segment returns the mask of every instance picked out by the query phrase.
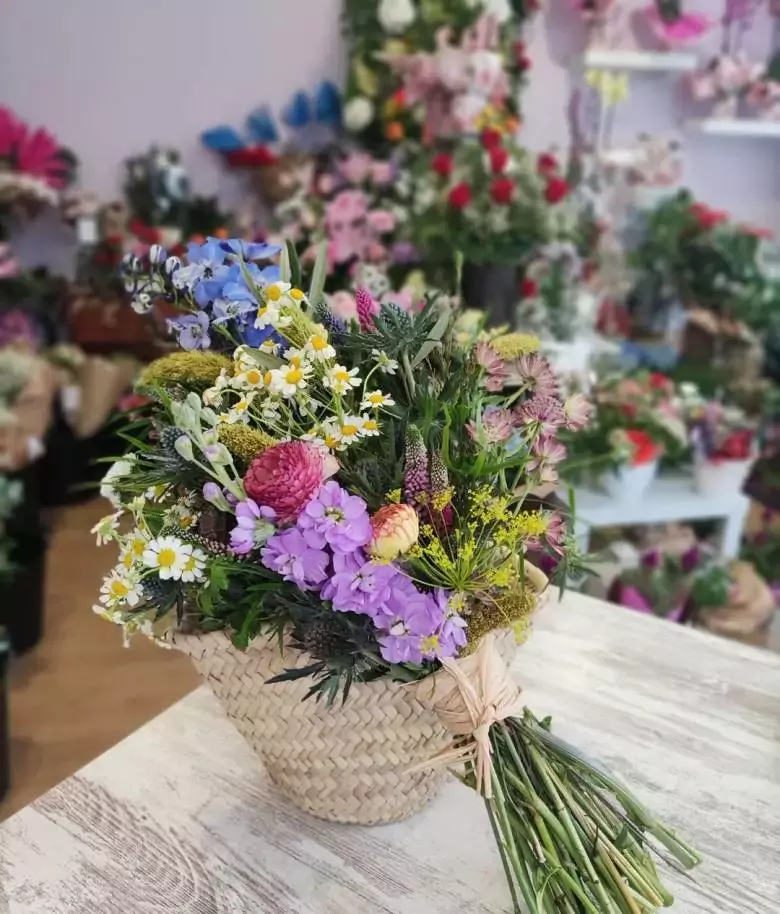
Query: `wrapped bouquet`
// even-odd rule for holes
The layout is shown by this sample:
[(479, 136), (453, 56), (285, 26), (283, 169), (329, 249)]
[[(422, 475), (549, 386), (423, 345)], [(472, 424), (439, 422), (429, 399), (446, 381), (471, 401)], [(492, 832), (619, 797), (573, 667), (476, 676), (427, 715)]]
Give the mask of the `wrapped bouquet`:
[[(656, 874), (652, 850), (684, 867), (696, 863), (696, 855), (604, 772), (557, 739), (523, 704), (500, 656), (525, 629), (548, 580), (524, 558), (528, 549), (577, 561), (560, 515), (528, 506), (528, 491), (554, 474), (564, 451), (555, 438), (562, 427), (577, 428), (588, 418), (580, 400), (563, 400), (532, 336), (514, 340), (521, 384), (509, 394), (501, 390), (505, 363), (490, 342), (459, 342), (451, 306), (434, 298), (413, 314), (358, 292), (357, 318), (346, 324), (322, 307), (324, 251), (307, 295), (296, 285), (295, 266), (283, 250), (277, 272), (256, 266), (252, 257), (269, 257), (269, 248), (213, 239), (190, 249), (187, 265), (160, 258), (152, 265), (161, 288), (187, 314), (188, 351), (167, 355), (146, 368), (140, 386), (153, 400), (128, 434), (136, 449), (108, 472), (102, 489), (117, 509), (95, 528), (100, 540), (117, 542), (120, 558), (102, 587), (98, 611), (130, 634), (143, 631), (188, 653), (266, 764), (271, 778), (293, 802), (324, 818), (369, 824), (401, 818), (421, 808), (449, 765), (485, 798), (516, 912), (642, 912), (672, 902)], [(236, 344), (249, 320), (257, 331), (253, 346)]]

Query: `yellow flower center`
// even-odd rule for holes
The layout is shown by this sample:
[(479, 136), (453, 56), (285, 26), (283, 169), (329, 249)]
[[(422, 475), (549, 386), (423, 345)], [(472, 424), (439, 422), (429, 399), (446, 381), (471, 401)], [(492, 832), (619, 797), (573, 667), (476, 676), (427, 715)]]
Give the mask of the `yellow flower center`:
[(264, 376), (263, 378), (264, 384), (269, 387), (272, 381), (272, 375), (271, 371), (267, 371)]
[(281, 292), (278, 286), (272, 285), (267, 287), (266, 292), (266, 298), (271, 301), (276, 302), (281, 298)]
[(188, 572), (192, 572), (196, 570), (197, 565), (197, 561), (195, 556), (190, 556), (187, 560), (184, 566), (184, 571)]
[(111, 582), (110, 589), (111, 595), (118, 598), (126, 597), (129, 592), (129, 588), (126, 583), (120, 580), (115, 580)]
[(341, 382), (349, 382), (350, 378), (349, 372), (345, 369), (338, 369), (334, 374), (334, 380)]
[(344, 437), (351, 437), (355, 436), (358, 432), (358, 426), (351, 424), (346, 424), (341, 426), (341, 432)]
[(304, 293), (300, 290), (296, 288), (290, 290), (289, 294), (291, 298), (297, 301), (301, 301), (304, 297)]
[(189, 528), (193, 523), (194, 519), (192, 515), (185, 515), (181, 517), (179, 522), (181, 527), (185, 529)]
[(134, 558), (132, 553), (127, 553), (123, 558), (122, 562), (125, 568), (129, 569), (133, 566), (134, 562)]
[(146, 541), (140, 538), (134, 538), (131, 545), (131, 550), (133, 554), (139, 557), (143, 556), (146, 546)]
[(331, 434), (325, 436), (324, 442), (326, 446), (331, 449), (335, 448), (339, 443), (340, 439), (336, 436)]
[(251, 385), (257, 385), (261, 383), (262, 379), (262, 373), (256, 369), (252, 369), (246, 372), (246, 378), (247, 382)]
[(302, 360), (299, 355), (294, 355), (289, 357), (289, 361), (291, 365), (297, 368), (301, 368)]
[(162, 568), (170, 568), (175, 564), (177, 557), (176, 551), (172, 548), (166, 547), (161, 550), (158, 554), (158, 565)]
[(364, 421), (363, 425), (363, 429), (369, 431), (378, 431), (378, 423), (374, 420), (369, 419)]
[(368, 396), (369, 401), (372, 405), (377, 406), (381, 405), (384, 401), (384, 395), (380, 393), (373, 393)]
[(420, 648), (423, 653), (435, 653), (439, 646), (439, 639), (438, 635), (432, 635), (421, 639)]
[(327, 339), (321, 336), (314, 336), (311, 340), (311, 348), (316, 351), (321, 351), (328, 347), (328, 343)]
[(287, 371), (285, 379), (288, 384), (296, 385), (303, 380), (304, 375), (302, 370), (298, 367), (293, 367)]

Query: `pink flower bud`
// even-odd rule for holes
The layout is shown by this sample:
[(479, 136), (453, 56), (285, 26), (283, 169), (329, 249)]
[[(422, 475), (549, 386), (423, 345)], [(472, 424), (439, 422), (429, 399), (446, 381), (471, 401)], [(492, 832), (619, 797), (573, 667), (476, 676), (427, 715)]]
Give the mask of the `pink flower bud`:
[(391, 504), (380, 509), (371, 517), (372, 538), (368, 546), (368, 553), (379, 560), (391, 561), (408, 552), (417, 542), (419, 534), (419, 520), (416, 512), (411, 506), (403, 504)]

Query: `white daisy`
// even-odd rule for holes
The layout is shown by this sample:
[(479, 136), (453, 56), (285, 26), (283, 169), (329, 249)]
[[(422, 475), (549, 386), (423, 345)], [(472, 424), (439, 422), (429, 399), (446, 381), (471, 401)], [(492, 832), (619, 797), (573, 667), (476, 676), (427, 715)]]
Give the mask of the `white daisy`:
[(238, 422), (248, 422), (250, 417), (248, 411), (254, 397), (251, 393), (250, 395), (242, 398), (236, 402), (226, 411), (218, 414), (219, 422), (223, 424), (234, 424)]
[(284, 356), (285, 360), (289, 361), (291, 365), (300, 368), (309, 363), (309, 355), (305, 350), (293, 347), (290, 347), (285, 351)]
[(181, 580), (186, 583), (189, 583), (201, 580), (204, 575), (204, 569), (206, 558), (205, 554), (200, 550), (195, 548), (186, 560), (182, 569)]
[(192, 545), (184, 543), (175, 536), (162, 536), (151, 540), (147, 545), (143, 555), (143, 562), (146, 567), (157, 570), (161, 580), (177, 580), (181, 579), (184, 567), (194, 551)]
[(375, 390), (366, 394), (360, 409), (378, 409), (382, 407), (395, 405), (395, 401), (388, 395), (379, 390)]
[(368, 437), (377, 436), (380, 434), (379, 425), (376, 419), (365, 416), (361, 416), (362, 423), (359, 432), (359, 437)]
[(387, 374), (395, 374), (398, 368), (398, 362), (395, 360), (390, 358), (384, 351), (372, 348), (371, 353), (374, 357), (381, 371)]
[(331, 389), (338, 395), (344, 395), (350, 391), (353, 387), (358, 387), (361, 383), (357, 368), (350, 369), (338, 364), (327, 370), (323, 379), (323, 385)]
[(286, 398), (292, 398), (307, 387), (307, 379), (311, 372), (311, 368), (307, 365), (298, 366), (293, 363), (289, 366), (272, 370), (270, 388), (272, 392)]
[(113, 570), (104, 581), (101, 590), (100, 603), (107, 607), (114, 608), (121, 605), (132, 607), (138, 604), (142, 597), (140, 582), (135, 576), (128, 574), (125, 568), (121, 567)]
[(329, 360), (335, 358), (336, 354), (336, 350), (329, 342), (326, 331), (322, 328), (318, 328), (318, 332), (312, 335), (305, 344), (304, 349), (308, 354), (310, 359), (320, 362)]
[(120, 495), (112, 484), (117, 480), (131, 474), (135, 467), (136, 458), (133, 454), (128, 457), (117, 461), (111, 465), (102, 480), (100, 490), (101, 496), (109, 501), (113, 507), (119, 509), (121, 505)]
[(121, 516), (121, 511), (107, 516), (100, 519), (90, 532), (96, 535), (97, 545), (101, 546), (117, 539), (118, 523)]
[(235, 376), (232, 380), (232, 387), (239, 389), (245, 389), (254, 390), (261, 389), (264, 385), (264, 378), (265, 372), (260, 368), (256, 366), (250, 366)]
[(346, 445), (356, 441), (361, 435), (363, 425), (365, 420), (362, 416), (352, 415), (346, 415), (339, 426), (339, 432), (341, 444)]

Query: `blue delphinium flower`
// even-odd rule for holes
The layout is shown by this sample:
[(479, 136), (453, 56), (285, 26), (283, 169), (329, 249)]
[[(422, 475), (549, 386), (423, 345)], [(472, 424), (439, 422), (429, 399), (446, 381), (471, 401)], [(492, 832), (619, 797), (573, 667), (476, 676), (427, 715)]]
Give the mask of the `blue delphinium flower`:
[(209, 316), (203, 312), (187, 315), (180, 318), (169, 319), (168, 323), (171, 328), (177, 332), (179, 345), (185, 350), (208, 349), (211, 343), (209, 332)]
[(216, 324), (224, 324), (231, 320), (237, 320), (255, 310), (256, 304), (249, 300), (233, 300), (226, 298), (219, 298), (213, 302), (211, 314), (212, 322)]
[(221, 241), (221, 246), (224, 251), (237, 255), (248, 262), (259, 260), (270, 260), (281, 252), (281, 246), (264, 243), (247, 242), (241, 239), (229, 239)]
[(256, 328), (254, 325), (254, 319), (241, 321), (238, 325), (238, 332), (243, 343), (253, 348), (260, 348), (262, 344), (270, 340), (285, 349), (290, 344), (270, 325), (263, 328)]

